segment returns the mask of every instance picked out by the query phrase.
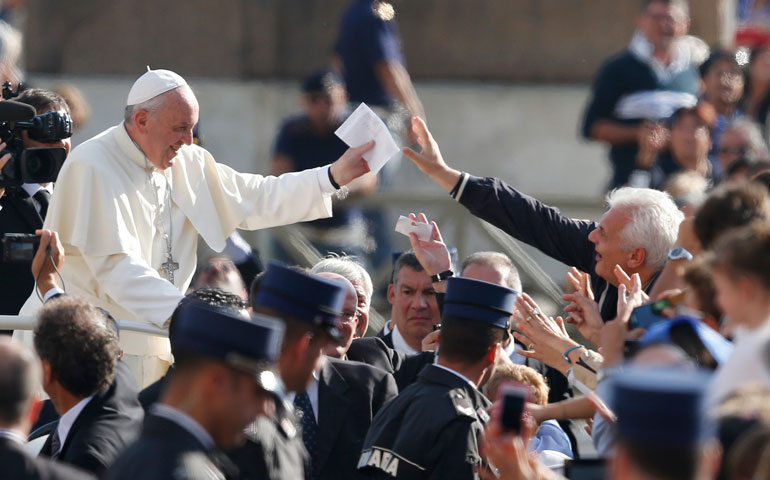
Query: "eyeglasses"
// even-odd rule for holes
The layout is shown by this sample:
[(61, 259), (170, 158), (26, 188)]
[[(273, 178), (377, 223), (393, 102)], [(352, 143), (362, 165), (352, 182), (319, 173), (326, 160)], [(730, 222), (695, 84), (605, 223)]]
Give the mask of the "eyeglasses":
[(359, 312), (343, 312), (341, 316), (339, 317), (341, 322), (346, 324), (353, 323), (358, 321), (361, 315)]

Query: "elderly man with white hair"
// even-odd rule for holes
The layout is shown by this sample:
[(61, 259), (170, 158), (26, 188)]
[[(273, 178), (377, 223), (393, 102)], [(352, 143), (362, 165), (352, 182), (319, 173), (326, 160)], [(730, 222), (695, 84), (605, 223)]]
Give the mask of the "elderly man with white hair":
[[(74, 149), (61, 171), (49, 208), (45, 228), (58, 231), (67, 259), (62, 272), (69, 293), (79, 295), (120, 319), (144, 321), (163, 328), (190, 283), (195, 269), (198, 234), (213, 250), (222, 251), (228, 236), (237, 228), (254, 230), (332, 216), (331, 195), (343, 186), (369, 170), (361, 155), (373, 147), (373, 142), (349, 150), (332, 165), (274, 177), (240, 173), (216, 162), (209, 152), (193, 143), (193, 127), (198, 123), (199, 105), (193, 91), (184, 79), (170, 70), (148, 70), (133, 85), (127, 99), (124, 120)], [(121, 340), (129, 365), (144, 385), (160, 376), (165, 366), (162, 361), (168, 353), (167, 340), (123, 332)], [(34, 293), (22, 309), (22, 314), (30, 314), (40, 305)]]
[[(422, 120), (414, 117), (412, 127), (419, 139), (421, 153), (405, 147), (404, 153), (423, 171), (473, 214), (500, 228), (515, 238), (535, 247), (555, 259), (589, 274), (591, 286), (597, 297), (602, 317), (607, 322), (615, 317), (619, 283), (630, 282), (631, 275), (638, 273), (645, 289), (649, 289), (665, 264), (677, 237), (679, 225), (684, 218), (668, 194), (650, 189), (625, 187), (610, 192), (607, 197), (608, 209), (599, 222), (571, 219), (564, 216), (555, 208), (547, 206), (509, 186), (499, 179), (476, 177), (449, 167), (444, 161), (438, 146)], [(436, 275), (443, 272), (429, 271), (428, 275)]]

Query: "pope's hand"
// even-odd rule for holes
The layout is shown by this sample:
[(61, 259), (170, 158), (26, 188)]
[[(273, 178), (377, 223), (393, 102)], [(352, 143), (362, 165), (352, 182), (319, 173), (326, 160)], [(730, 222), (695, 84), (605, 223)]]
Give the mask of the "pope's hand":
[(342, 186), (361, 176), (370, 171), (368, 164), (363, 158), (362, 155), (374, 147), (375, 142), (372, 140), (365, 144), (355, 148), (350, 148), (336, 161), (329, 167), (333, 178), (338, 185)]
[(438, 145), (432, 136), (423, 120), (418, 117), (413, 117), (411, 129), (412, 133), (416, 136), (417, 142), (421, 148), (419, 153), (410, 148), (406, 147), (403, 150), (403, 154), (408, 158), (414, 162), (421, 171), (430, 177), (446, 190), (450, 192), (460, 178), (460, 172), (449, 167), (445, 162), (442, 156)]

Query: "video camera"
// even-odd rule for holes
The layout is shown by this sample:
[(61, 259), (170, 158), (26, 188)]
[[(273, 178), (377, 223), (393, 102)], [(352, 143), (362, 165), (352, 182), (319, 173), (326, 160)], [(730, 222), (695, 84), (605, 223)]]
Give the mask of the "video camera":
[(69, 114), (51, 111), (38, 115), (32, 106), (10, 100), (18, 96), (20, 83), (15, 92), (10, 82), (4, 82), (2, 91), (4, 101), (0, 101), (0, 139), (6, 143), (6, 149), (0, 152), (0, 157), (10, 152), (11, 158), (0, 171), (0, 188), (19, 186), (25, 183), (45, 183), (55, 181), (67, 155), (66, 150), (60, 147), (44, 147), (24, 148), (21, 132), (26, 131), (29, 138), (44, 143), (52, 143), (72, 136), (72, 121)]

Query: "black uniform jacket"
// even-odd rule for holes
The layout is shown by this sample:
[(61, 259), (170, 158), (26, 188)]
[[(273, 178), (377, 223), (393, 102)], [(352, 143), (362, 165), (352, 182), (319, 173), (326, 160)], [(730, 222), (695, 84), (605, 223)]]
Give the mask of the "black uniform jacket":
[[(126, 365), (118, 361), (115, 370), (115, 378), (112, 384), (106, 391), (98, 393), (91, 399), (75, 420), (62, 446), (58, 460), (70, 464), (99, 475), (105, 471), (112, 463), (140, 434), (144, 412), (137, 398), (137, 386), (130, 371)], [(51, 435), (40, 452), (41, 456), (51, 456)]]
[(240, 478), (244, 480), (301, 480), (311, 473), (310, 458), (304, 446), (298, 419), (294, 413), (293, 405), (285, 400), (278, 400), (276, 406), (276, 413), (274, 418), (261, 416), (246, 429), (247, 439), (244, 445), (226, 452), (240, 472)]
[(372, 366), (359, 363), (328, 358), (320, 370), (318, 388), (318, 464), (314, 469), (314, 478), (327, 480), (365, 478), (357, 472), (356, 467), (365, 436), (374, 416), (387, 402), (396, 397), (398, 393), (395, 381), (390, 374)]
[(392, 347), (388, 347), (380, 337), (365, 337), (353, 340), (346, 356), (347, 359), (371, 365), (392, 374), (400, 391), (416, 381), (418, 375), (424, 366), (433, 363), (435, 356), (433, 352), (422, 352), (416, 355), (408, 355), (395, 351)]
[(145, 421), (142, 433), (138, 440), (125, 451), (115, 462), (103, 478), (109, 480), (223, 480), (237, 477), (237, 471), (223, 466), (230, 464), (218, 450), (206, 448), (193, 434), (175, 422), (159, 416), (149, 413)]
[(384, 407), (376, 416), (364, 441), (364, 445), (357, 468), (372, 478), (425, 479), (477, 479), (474, 467), (482, 464), (478, 448), (478, 440), (489, 417), (485, 411), (491, 404), (474, 386), (457, 375), (436, 365), (428, 365), (421, 371), (417, 381)]
[(23, 445), (8, 438), (0, 437), (0, 480), (85, 480), (96, 479), (91, 474), (45, 458), (35, 457), (26, 452)]

